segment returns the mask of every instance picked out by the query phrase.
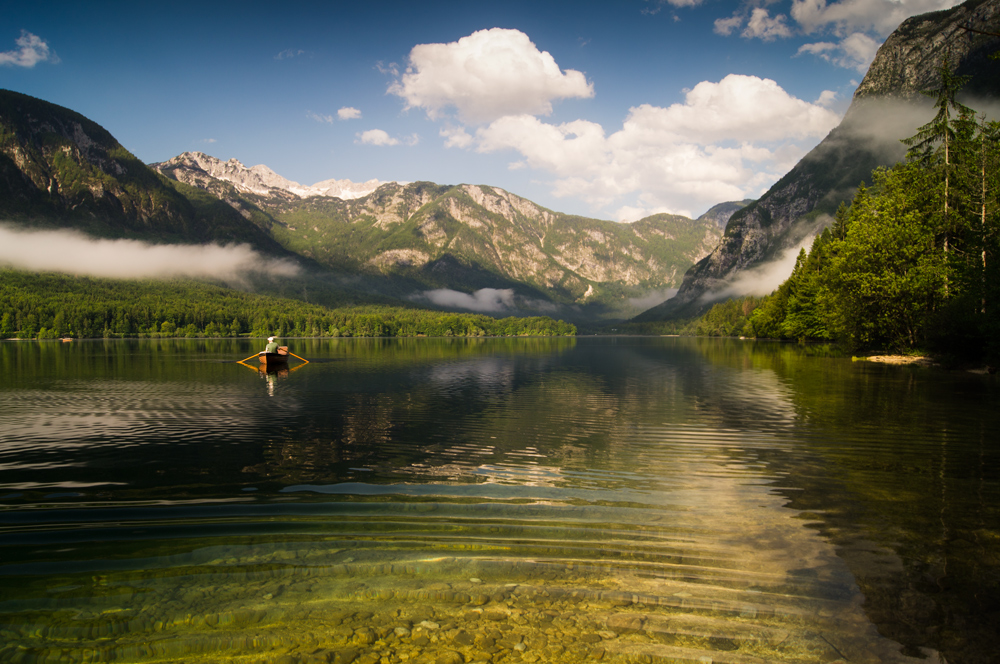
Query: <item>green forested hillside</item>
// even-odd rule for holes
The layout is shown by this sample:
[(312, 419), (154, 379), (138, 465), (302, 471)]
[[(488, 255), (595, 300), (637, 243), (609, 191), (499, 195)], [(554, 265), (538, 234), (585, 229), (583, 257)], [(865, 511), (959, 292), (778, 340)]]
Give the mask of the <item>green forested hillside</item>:
[[(359, 199), (312, 195), (303, 198), (274, 184), (295, 185), (262, 167), (247, 168), (235, 160), (224, 162), (203, 153), (185, 153), (166, 162), (151, 165), (166, 177), (194, 186), (240, 211), (245, 216), (264, 215), (272, 221), (267, 227), (274, 238), (286, 248), (335, 272), (358, 274), (411, 284), (414, 290), (445, 288), (467, 292), (483, 288), (513, 289), (522, 307), (530, 309), (532, 300), (564, 305), (568, 314), (590, 319), (632, 315), (637, 309), (632, 300), (677, 284), (684, 269), (711, 249), (722, 232), (716, 217), (693, 220), (679, 215), (657, 214), (629, 224), (563, 214), (544, 208), (504, 190), (484, 185), (440, 185), (428, 182), (385, 183)], [(720, 206), (719, 213), (725, 215), (740, 207), (739, 203)], [(259, 179), (265, 170), (268, 180)]]
[(317, 197), (298, 200), (276, 199), (244, 193), (225, 197), (234, 205), (243, 200), (275, 219), (271, 234), (286, 248), (331, 269), (406, 280), (423, 288), (450, 288), (467, 292), (482, 288), (513, 288), (520, 296), (628, 315), (628, 298), (677, 284), (687, 266), (712, 248), (721, 231), (711, 220), (692, 220), (682, 216), (658, 214), (630, 224), (572, 216), (547, 210), (509, 193), (483, 185), (442, 186), (431, 183), (389, 184), (356, 201)]
[[(468, 295), (485, 288), (510, 290), (511, 310), (523, 313), (561, 311), (560, 315), (584, 321), (629, 317), (653, 294), (675, 285), (686, 268), (711, 250), (721, 233), (717, 222), (660, 214), (629, 225), (549, 211), (506, 191), (484, 185), (439, 185), (427, 182), (387, 183), (360, 199), (345, 200), (324, 194), (302, 198), (291, 191), (269, 186), (256, 188), (212, 176), (208, 155), (184, 156), (148, 168), (122, 146), (107, 130), (74, 111), (9, 90), (0, 90), (0, 219), (17, 227), (72, 228), (97, 237), (138, 239), (153, 243), (216, 244), (247, 243), (265, 254), (293, 259), (308, 269), (299, 281), (317, 280), (317, 289), (305, 283), (301, 291), (339, 289), (336, 299), (370, 302), (391, 298), (400, 303), (427, 298), (427, 291), (454, 290)], [(229, 173), (249, 170), (231, 159)], [(298, 291), (284, 290), (289, 297), (298, 298)]]
[(575, 335), (575, 326), (546, 317), (497, 319), (485, 315), (429, 311), (413, 308), (368, 305), (332, 309), (302, 301), (247, 293), (194, 281), (139, 281), (100, 279), (52, 274), (38, 274), (0, 270), (0, 338), (191, 336), (361, 336), (458, 336)]
[(717, 332), (758, 337), (837, 341), (852, 349), (885, 349), (903, 352), (924, 349), (959, 357), (985, 358), (995, 367), (1000, 361), (1000, 124), (988, 121), (955, 99), (963, 79), (943, 70), (941, 86), (935, 91), (937, 115), (906, 142), (910, 149), (905, 163), (873, 171), (871, 187), (862, 187), (849, 207), (845, 205), (837, 211), (835, 224), (816, 239), (809, 253), (801, 252), (791, 277), (767, 298), (718, 305), (697, 324), (704, 330), (712, 327), (710, 320), (725, 320)]

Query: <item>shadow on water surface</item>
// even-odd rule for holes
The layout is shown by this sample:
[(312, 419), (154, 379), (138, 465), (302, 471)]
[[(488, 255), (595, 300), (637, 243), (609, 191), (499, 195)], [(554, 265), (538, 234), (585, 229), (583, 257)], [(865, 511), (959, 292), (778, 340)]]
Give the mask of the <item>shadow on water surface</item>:
[(247, 342), (100, 342), (71, 348), (0, 344), (0, 367), (15, 378), (0, 388), (0, 518), (0, 661), (214, 661), (223, 656), (249, 662), (578, 662), (591, 657), (614, 662), (902, 662), (943, 651), (949, 661), (996, 662), (997, 459), (984, 434), (997, 428), (993, 379), (868, 366), (794, 346), (696, 339), (621, 338), (494, 340), (298, 340), (293, 351), (311, 360), (306, 371), (265, 376), (210, 360), (243, 357), (254, 349)]

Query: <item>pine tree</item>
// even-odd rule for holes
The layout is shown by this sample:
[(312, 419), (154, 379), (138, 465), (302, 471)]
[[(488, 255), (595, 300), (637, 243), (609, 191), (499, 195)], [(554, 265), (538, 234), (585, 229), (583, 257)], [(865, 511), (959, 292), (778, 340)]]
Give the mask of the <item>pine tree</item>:
[[(967, 134), (969, 125), (974, 123), (975, 111), (956, 100), (958, 93), (971, 77), (954, 75), (950, 65), (950, 53), (946, 53), (939, 68), (941, 83), (937, 89), (922, 91), (926, 95), (935, 98), (936, 115), (930, 122), (920, 127), (915, 135), (902, 141), (908, 148), (907, 159), (927, 169), (939, 172), (943, 187), (941, 206), (941, 219), (939, 227), (942, 238), (942, 247), (945, 257), (949, 258), (953, 221), (950, 198), (954, 195), (951, 189), (955, 160), (953, 154), (960, 139), (960, 134)], [(950, 288), (949, 283), (945, 280), (944, 291), (947, 298)]]

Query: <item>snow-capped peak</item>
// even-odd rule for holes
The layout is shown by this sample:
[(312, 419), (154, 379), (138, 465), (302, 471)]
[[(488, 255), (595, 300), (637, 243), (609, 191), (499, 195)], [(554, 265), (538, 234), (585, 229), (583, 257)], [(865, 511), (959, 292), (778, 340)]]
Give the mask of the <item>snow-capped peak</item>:
[(186, 152), (168, 161), (151, 165), (159, 171), (176, 171), (178, 167), (199, 170), (213, 178), (233, 184), (238, 190), (259, 195), (270, 195), (275, 188), (302, 198), (318, 196), (342, 198), (346, 200), (360, 198), (367, 195), (385, 183), (375, 179), (362, 183), (355, 183), (349, 180), (330, 179), (308, 186), (286, 179), (262, 164), (248, 168), (234, 158), (224, 161), (201, 152)]

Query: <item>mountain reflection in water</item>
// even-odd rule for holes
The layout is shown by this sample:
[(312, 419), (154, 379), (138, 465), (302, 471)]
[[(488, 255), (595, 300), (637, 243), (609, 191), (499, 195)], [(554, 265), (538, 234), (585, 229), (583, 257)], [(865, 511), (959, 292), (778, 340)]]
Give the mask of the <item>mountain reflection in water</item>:
[(8, 381), (0, 389), (0, 662), (217, 661), (221, 656), (249, 662), (576, 662), (595, 657), (607, 662), (874, 662), (998, 660), (998, 521), (997, 385), (993, 377), (854, 363), (825, 348), (705, 339), (292, 339), (293, 352), (314, 361), (295, 372), (262, 375), (231, 362), (253, 351), (248, 342), (190, 340), (0, 344), (0, 361)]

